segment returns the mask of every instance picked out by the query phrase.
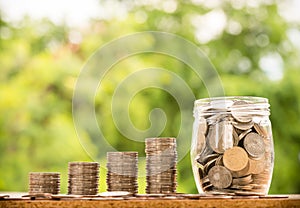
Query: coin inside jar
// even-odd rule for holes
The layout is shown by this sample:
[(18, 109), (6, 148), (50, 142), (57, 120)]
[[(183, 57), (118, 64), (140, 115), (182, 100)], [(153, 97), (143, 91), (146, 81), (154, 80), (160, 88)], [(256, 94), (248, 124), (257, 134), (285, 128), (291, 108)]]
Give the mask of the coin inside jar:
[(250, 174), (251, 172), (250, 173), (250, 168), (249, 161), (247, 165), (244, 169), (243, 169), (239, 171), (231, 171), (232, 176), (236, 178), (241, 177), (243, 177)]
[(247, 129), (249, 130), (246, 130), (241, 133), (240, 133), (238, 137), (239, 137), (239, 140), (242, 140), (247, 134), (251, 132), (251, 129)]
[(259, 135), (259, 134), (252, 132), (245, 136), (243, 144), (245, 149), (251, 157), (255, 158), (259, 158), (263, 157), (263, 156), (265, 152), (265, 145), (262, 136)]
[(260, 136), (268, 137), (268, 133), (267, 132), (263, 127), (256, 123), (254, 123), (254, 128), (258, 134), (262, 135)]
[(258, 160), (249, 159), (250, 170), (249, 171), (253, 174), (259, 174), (263, 172), (265, 170), (266, 166), (266, 162), (264, 156), (262, 159)]
[(206, 118), (205, 120), (202, 116), (199, 121), (199, 129), (198, 127), (199, 134), (201, 131), (202, 134), (206, 134), (207, 129), (207, 125)]
[(225, 167), (232, 171), (240, 171), (244, 169), (248, 164), (248, 156), (246, 152), (243, 148), (236, 146), (232, 148), (225, 151), (223, 157), (223, 162)]
[(238, 134), (234, 128), (233, 130), (233, 134), (234, 146), (237, 146), (239, 142), (240, 139)]
[(233, 127), (230, 123), (229, 121), (226, 120), (219, 122), (214, 125), (210, 126), (208, 136), (208, 141), (210, 145), (211, 148), (216, 152), (221, 154), (222, 152), (223, 154), (226, 149), (229, 149), (233, 147), (234, 140), (233, 135)]
[(245, 122), (247, 123), (241, 122), (233, 122), (233, 126), (238, 129), (243, 130), (247, 130), (252, 128), (254, 124), (254, 122), (252, 121), (248, 122)]
[(231, 113), (234, 118), (238, 121), (243, 123), (247, 123), (252, 121), (252, 117), (247, 114), (247, 111), (243, 112), (241, 109), (242, 107), (243, 109), (243, 107), (248, 105), (248, 102), (241, 100), (237, 100), (239, 101), (235, 101), (231, 107)]
[(208, 177), (210, 181), (210, 182), (214, 187), (219, 188), (226, 188), (230, 186), (232, 182), (232, 176), (229, 170), (228, 170), (223, 166), (214, 166), (209, 170)]
[(233, 185), (247, 185), (251, 183), (253, 181), (252, 176), (253, 175), (246, 175), (248, 176), (238, 178), (234, 178), (232, 182)]

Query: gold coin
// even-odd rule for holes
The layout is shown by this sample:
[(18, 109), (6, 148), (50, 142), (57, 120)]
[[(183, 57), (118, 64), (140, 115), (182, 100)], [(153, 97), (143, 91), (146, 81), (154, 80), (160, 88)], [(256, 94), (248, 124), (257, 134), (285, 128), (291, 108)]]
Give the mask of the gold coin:
[(266, 162), (264, 156), (262, 159), (258, 160), (249, 159), (249, 163), (250, 169), (249, 171), (253, 174), (259, 174), (263, 172), (265, 170), (266, 166)]
[(251, 174), (250, 171), (249, 161), (247, 165), (244, 169), (243, 169), (239, 171), (231, 171), (233, 177), (238, 178), (246, 176), (250, 174)]
[(225, 167), (232, 171), (240, 171), (247, 167), (248, 161), (248, 156), (246, 152), (243, 148), (236, 146), (232, 148), (225, 151), (223, 157), (223, 162)]
[(230, 186), (232, 182), (232, 176), (229, 170), (228, 170), (223, 166), (214, 166), (209, 170), (208, 177), (210, 181), (210, 182), (214, 187), (219, 188), (226, 188)]

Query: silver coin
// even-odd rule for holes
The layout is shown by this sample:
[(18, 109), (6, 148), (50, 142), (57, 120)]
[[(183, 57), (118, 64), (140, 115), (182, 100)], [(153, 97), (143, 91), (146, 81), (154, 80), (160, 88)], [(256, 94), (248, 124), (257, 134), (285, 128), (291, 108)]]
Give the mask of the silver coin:
[(211, 160), (206, 163), (204, 167), (204, 173), (208, 174), (209, 170), (214, 166), (215, 166), (216, 162), (218, 158), (215, 158)]
[(251, 157), (256, 158), (260, 158), (264, 156), (265, 152), (265, 146), (263, 138), (258, 134), (252, 132), (252, 133), (247, 134), (245, 138), (243, 143), (245, 149)]
[(68, 165), (71, 166), (99, 166), (99, 163), (97, 162), (87, 162), (81, 161), (83, 162), (79, 161), (77, 162), (69, 162)]
[(238, 121), (244, 123), (251, 122), (252, 120), (252, 118), (249, 114), (247, 109), (244, 108), (250, 104), (247, 102), (242, 100), (238, 100), (233, 103), (233, 104), (230, 108), (232, 116)]
[(210, 182), (214, 187), (219, 188), (226, 188), (230, 186), (232, 182), (232, 176), (229, 170), (222, 166), (214, 166), (209, 170), (208, 177)]
[(252, 131), (253, 130), (249, 129), (247, 130), (246, 130), (240, 133), (239, 136), (239, 140), (242, 140), (246, 135)]
[(233, 146), (238, 146), (238, 144), (240, 140), (239, 136), (236, 130), (234, 128), (233, 130)]
[(29, 176), (37, 176), (39, 177), (44, 176), (46, 177), (51, 176), (49, 177), (54, 176), (55, 177), (60, 176), (60, 173), (56, 172), (31, 172), (30, 171)]
[(233, 134), (233, 127), (229, 121), (224, 120), (224, 121), (216, 123), (215, 124), (210, 126), (207, 138), (208, 136), (208, 142), (210, 146), (211, 149), (220, 154), (224, 153), (225, 151), (226, 150), (232, 148), (234, 143)]
[(205, 135), (207, 131), (208, 128), (206, 119), (202, 117), (199, 119), (198, 134), (202, 134)]
[(257, 123), (254, 123), (254, 128), (258, 134), (260, 134), (262, 136), (267, 138), (268, 136), (268, 132), (264, 127)]
[(243, 130), (247, 130), (252, 128), (254, 124), (255, 123), (251, 120), (250, 122), (245, 122), (247, 123), (241, 122), (232, 122), (233, 126), (238, 129)]

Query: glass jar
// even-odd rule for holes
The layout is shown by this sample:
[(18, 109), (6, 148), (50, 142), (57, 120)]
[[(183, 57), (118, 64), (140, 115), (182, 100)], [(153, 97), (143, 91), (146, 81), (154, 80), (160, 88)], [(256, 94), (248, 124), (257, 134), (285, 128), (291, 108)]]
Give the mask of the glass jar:
[(194, 107), (194, 119), (193, 130), (191, 152), (192, 167), (197, 188), (200, 193), (243, 195), (265, 195), (268, 193), (272, 176), (274, 161), (274, 152), (271, 125), (269, 118), (270, 113), (268, 99), (257, 97), (215, 97), (196, 100)]

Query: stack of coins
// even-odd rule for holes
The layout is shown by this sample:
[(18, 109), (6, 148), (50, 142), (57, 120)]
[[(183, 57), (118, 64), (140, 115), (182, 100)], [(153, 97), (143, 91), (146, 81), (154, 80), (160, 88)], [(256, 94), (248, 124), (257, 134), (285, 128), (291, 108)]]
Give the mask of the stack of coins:
[(176, 179), (176, 167), (177, 159), (176, 142), (176, 138), (146, 138), (146, 150), (145, 148), (146, 155), (146, 194), (165, 194), (176, 193), (176, 188), (177, 184)]
[(30, 172), (29, 175), (29, 194), (38, 194), (47, 193), (54, 194), (58, 194), (60, 190), (60, 173), (48, 172)]
[[(265, 194), (269, 187), (272, 173), (272, 168), (273, 160), (271, 131), (268, 123), (263, 122), (267, 119), (262, 115), (254, 115), (247, 113), (249, 111), (248, 102), (241, 100), (237, 100), (225, 105), (229, 106), (225, 114), (223, 109), (219, 112), (212, 115), (208, 113), (207, 116), (201, 118), (198, 129), (198, 140), (201, 146), (203, 142), (206, 144), (203, 148), (197, 147), (198, 155), (196, 159), (200, 181), (203, 191), (210, 192), (208, 191), (232, 192), (236, 193), (247, 192), (251, 192), (259, 194)], [(215, 107), (214, 109), (207, 109), (207, 112), (211, 111), (216, 111)], [(241, 110), (245, 106), (245, 113)]]
[(95, 162), (69, 162), (68, 167), (68, 194), (79, 195), (96, 195), (98, 192), (99, 169), (99, 163)]
[(138, 191), (137, 177), (138, 175), (138, 169), (137, 165), (138, 161), (138, 153), (136, 152), (108, 152), (107, 155), (107, 180), (106, 178), (107, 186), (107, 191), (124, 191), (129, 192), (135, 195)]

